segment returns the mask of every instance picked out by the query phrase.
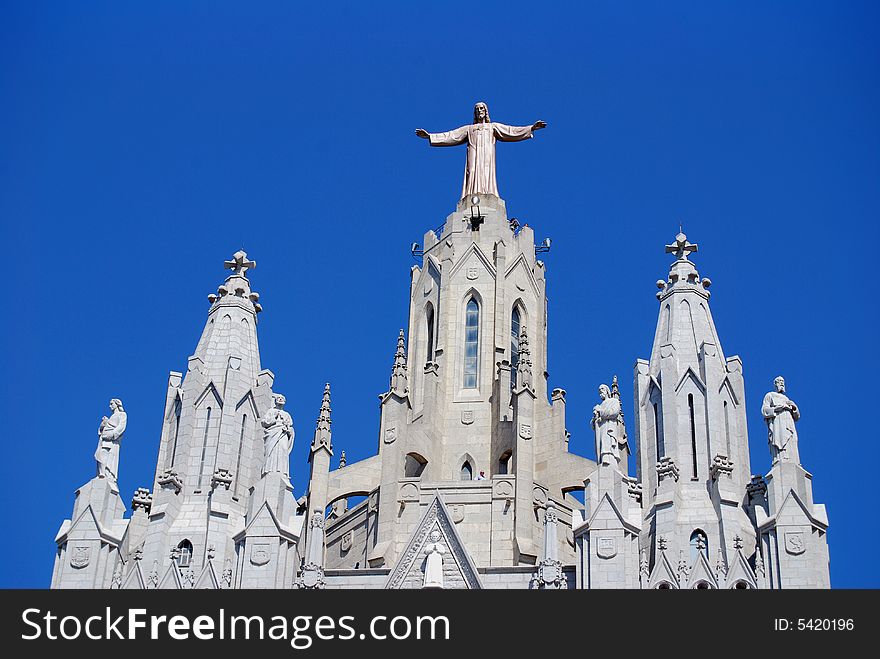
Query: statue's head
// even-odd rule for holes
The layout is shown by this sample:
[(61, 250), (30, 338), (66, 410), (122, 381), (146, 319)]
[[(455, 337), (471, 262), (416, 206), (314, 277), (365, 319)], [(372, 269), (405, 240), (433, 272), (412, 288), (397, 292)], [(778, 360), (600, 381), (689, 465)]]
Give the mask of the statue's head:
[(486, 123), (490, 122), (488, 107), (486, 103), (481, 101), (476, 103), (474, 107), (474, 123)]
[(785, 382), (782, 376), (775, 377), (774, 383), (777, 393), (785, 393)]
[(441, 533), (437, 530), (435, 528), (429, 535), (430, 541), (436, 543), (440, 541), (442, 537)]
[(122, 402), (119, 398), (115, 398), (110, 400), (109, 406), (111, 410), (116, 411), (124, 411), (123, 408)]
[(280, 409), (286, 404), (286, 397), (281, 394), (275, 394), (273, 398), (276, 407)]
[(598, 389), (599, 395), (602, 400), (605, 400), (610, 397), (611, 394), (610, 389), (607, 385), (601, 384)]

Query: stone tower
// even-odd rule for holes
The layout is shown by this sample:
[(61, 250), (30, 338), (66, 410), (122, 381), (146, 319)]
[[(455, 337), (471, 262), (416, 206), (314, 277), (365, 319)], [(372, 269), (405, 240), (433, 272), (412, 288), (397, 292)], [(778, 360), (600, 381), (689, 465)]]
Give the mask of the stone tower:
[[(755, 550), (755, 530), (746, 512), (745, 490), (750, 481), (750, 472), (742, 362), (737, 356), (725, 357), (709, 306), (709, 278), (701, 278), (689, 255), (698, 250), (682, 232), (665, 250), (675, 256), (667, 279), (658, 281), (659, 316), (650, 361), (638, 360), (635, 369), (635, 401), (638, 447), (638, 476), (642, 484), (644, 523), (640, 545), (653, 568), (650, 583), (674, 586), (693, 584), (717, 586), (716, 565), (730, 565), (739, 550), (749, 557)], [(675, 565), (675, 575), (665, 574), (665, 562)]]

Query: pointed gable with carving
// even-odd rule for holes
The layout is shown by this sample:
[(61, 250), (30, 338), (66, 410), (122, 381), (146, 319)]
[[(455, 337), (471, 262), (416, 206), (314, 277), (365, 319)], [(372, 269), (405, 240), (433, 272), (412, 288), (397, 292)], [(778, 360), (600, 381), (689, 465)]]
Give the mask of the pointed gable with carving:
[[(391, 572), (385, 587), (389, 589), (416, 589), (425, 587), (427, 564), (430, 558), (425, 554), (430, 545), (440, 545), (442, 560), (442, 588), (447, 589), (481, 589), (482, 585), (475, 565), (463, 544), (448, 510), (440, 497), (436, 494), (425, 511), (409, 542)], [(431, 536), (438, 537), (434, 532), (439, 533), (439, 539), (433, 541)]]

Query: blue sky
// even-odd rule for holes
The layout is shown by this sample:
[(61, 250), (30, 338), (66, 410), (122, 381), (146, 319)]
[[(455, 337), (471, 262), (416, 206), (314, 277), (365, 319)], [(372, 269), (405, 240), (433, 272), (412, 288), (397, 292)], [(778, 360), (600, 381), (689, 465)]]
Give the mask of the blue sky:
[(711, 305), (725, 353), (744, 359), (753, 474), (768, 471), (769, 457), (759, 401), (780, 372), (804, 415), (799, 425), (801, 459), (814, 476), (815, 499), (829, 507), (832, 584), (838, 587), (880, 587), (876, 488), (869, 482), (878, 456), (873, 378), (878, 316), (874, 280), (880, 209), (880, 47), (877, 4), (868, 2), (630, 2), (508, 3), (351, 3), (77, 2), (0, 4), (0, 209), (8, 268), (2, 340), (5, 362), (2, 397), (6, 459), (0, 465), (0, 517), (9, 536), (0, 546), (0, 587), (48, 587), (56, 530), (71, 510), (74, 490), (92, 476), (96, 428), (111, 395), (124, 399), (130, 422), (122, 447), (121, 486), (126, 502), (136, 487), (152, 484), (168, 370), (184, 370), (206, 319), (207, 296), (225, 278), (221, 262), (242, 246), (260, 264), (250, 279), (264, 306), (259, 329), (263, 364), (274, 371), (298, 431), (291, 464), (297, 495), (307, 485), (307, 450), (325, 381), (332, 382), (334, 443), (352, 462), (376, 451), (379, 393), (386, 390), (398, 329), (406, 324), (411, 244), (451, 213), (461, 188), (462, 149), (429, 149), (413, 129), (446, 130), (468, 122), (474, 101), (486, 100), (495, 120), (518, 125), (544, 119), (550, 126), (528, 143), (498, 146), (498, 182), (510, 213), (554, 241), (547, 261), (551, 386), (567, 388), (572, 451), (591, 455), (589, 419), (597, 384), (619, 374), (630, 421), (632, 364), (649, 356), (657, 315), (654, 282), (667, 274), (669, 258), (662, 252), (681, 224), (701, 250), (693, 259), (714, 284)]

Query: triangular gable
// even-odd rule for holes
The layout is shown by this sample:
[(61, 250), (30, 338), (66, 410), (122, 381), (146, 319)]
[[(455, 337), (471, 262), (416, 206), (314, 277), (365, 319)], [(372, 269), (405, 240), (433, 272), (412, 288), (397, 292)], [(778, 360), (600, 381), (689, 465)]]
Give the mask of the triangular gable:
[(665, 551), (661, 551), (649, 578), (648, 582), (649, 588), (657, 588), (662, 584), (667, 583), (671, 589), (676, 589), (679, 587), (677, 574), (675, 570), (670, 563)]
[(197, 589), (219, 589), (219, 579), (218, 579), (213, 566), (213, 561), (209, 560), (198, 579), (196, 581), (194, 588)]
[(652, 372), (648, 376), (647, 386), (645, 387), (641, 398), (640, 405), (644, 407), (648, 402), (651, 396), (652, 391), (655, 389), (662, 394), (662, 389), (660, 381)]
[(140, 565), (140, 561), (133, 561), (133, 565), (120, 587), (122, 589), (144, 589), (146, 583)]
[(212, 380), (206, 387), (201, 394), (197, 398), (194, 407), (199, 408), (207, 396), (213, 395), (216, 400), (218, 406), (222, 409), (223, 405), (223, 402), (216, 387)]
[(691, 366), (688, 366), (679, 381), (679, 382), (675, 388), (676, 393), (681, 390), (687, 380), (690, 379), (694, 381), (701, 393), (706, 393), (706, 387), (701, 378)]
[(254, 418), (259, 419), (260, 415), (252, 391), (248, 391), (240, 400), (235, 407), (236, 412), (239, 412), (240, 408), (249, 404), (252, 413)]
[(785, 499), (779, 509), (773, 517), (770, 517), (760, 525), (760, 531), (771, 525), (777, 525), (776, 521), (788, 511), (787, 509), (794, 508), (802, 513), (806, 519), (806, 522), (818, 528), (824, 532), (827, 528), (827, 523), (813, 515), (793, 489), (790, 489)]
[(726, 389), (730, 398), (734, 405), (739, 406), (740, 402), (737, 396), (728, 376), (725, 376), (724, 380), (719, 388), (719, 394)]
[(536, 297), (540, 297), (540, 291), (536, 280), (534, 274), (529, 266), (524, 254), (520, 253), (513, 261), (506, 270), (505, 275), (505, 279), (510, 278), (516, 268), (520, 267), (525, 271), (527, 279), (531, 285), (531, 286)]
[(443, 556), (444, 586), (447, 582), (447, 577), (451, 572), (459, 576), (465, 589), (481, 589), (482, 585), (475, 564), (466, 549), (451, 518), (448, 510), (439, 495), (435, 494), (396, 564), (390, 573), (385, 588), (394, 589), (421, 587), (423, 582), (422, 565), (425, 559), (424, 548), (429, 541), (429, 536), (434, 529), (440, 532), (442, 541), (446, 547), (446, 552)]
[(699, 550), (695, 560), (689, 571), (688, 588), (696, 588), (698, 583), (705, 582), (712, 588), (718, 588), (718, 582), (712, 570), (704, 551)]
[(168, 569), (163, 577), (158, 584), (157, 589), (182, 589), (183, 587), (178, 568), (176, 565), (172, 564)]
[(726, 584), (728, 588), (734, 588), (736, 583), (741, 581), (746, 583), (752, 589), (758, 589), (757, 577), (740, 549), (735, 551), (732, 563), (728, 571), (726, 579)]
[(476, 243), (471, 243), (465, 252), (451, 270), (450, 277), (454, 277), (470, 258), (472, 254), (475, 254), (477, 259), (484, 265), (486, 269), (493, 278), (496, 276), (496, 270), (492, 262), (479, 247)]
[(617, 506), (610, 497), (610, 494), (606, 492), (595, 509), (589, 520), (573, 532), (577, 535), (581, 535), (594, 526), (594, 521), (601, 517), (605, 516), (609, 510), (618, 521), (621, 528), (632, 533), (638, 534), (641, 530), (625, 518)]
[[(237, 542), (250, 535), (258, 535), (249, 533), (252, 527), (258, 524), (262, 524), (264, 519), (268, 517), (280, 537), (292, 542), (298, 542), (299, 536), (295, 529), (285, 527), (280, 523), (271, 507), (264, 501), (260, 508), (250, 521), (248, 521), (244, 529), (235, 535), (233, 539)], [(264, 533), (258, 533), (259, 537), (265, 535)]]
[(441, 268), (434, 256), (429, 254), (426, 258), (427, 262), (426, 268), (422, 269), (416, 284), (416, 289), (421, 288), (424, 290), (425, 283), (428, 279), (432, 280), (432, 287), (434, 284), (439, 285), (441, 278)]

